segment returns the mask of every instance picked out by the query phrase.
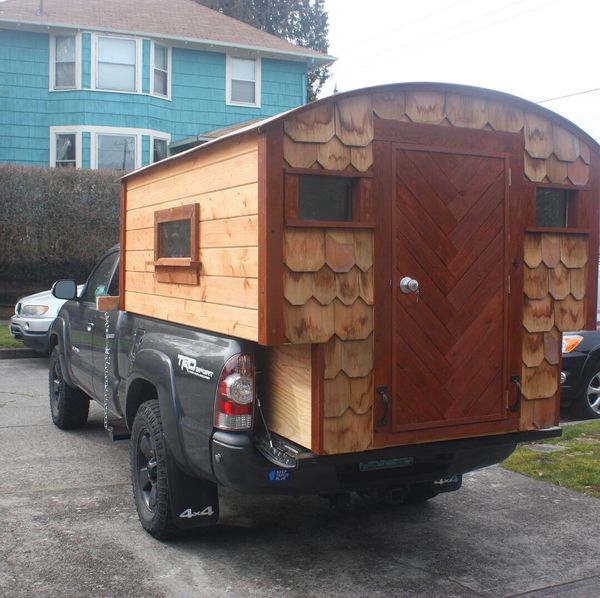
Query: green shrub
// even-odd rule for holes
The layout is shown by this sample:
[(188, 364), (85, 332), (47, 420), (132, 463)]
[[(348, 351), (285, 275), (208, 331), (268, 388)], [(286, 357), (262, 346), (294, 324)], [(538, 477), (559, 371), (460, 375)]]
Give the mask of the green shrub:
[(60, 277), (72, 277), (84, 281), (99, 256), (118, 241), (119, 217), (119, 173), (93, 170), (28, 167), (4, 164), (0, 168), (0, 283), (10, 284), (33, 281), (48, 284)]

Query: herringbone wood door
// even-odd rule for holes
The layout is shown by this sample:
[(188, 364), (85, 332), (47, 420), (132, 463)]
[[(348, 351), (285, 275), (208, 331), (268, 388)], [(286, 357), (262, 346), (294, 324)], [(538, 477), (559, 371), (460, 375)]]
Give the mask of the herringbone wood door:
[[(392, 210), (393, 252), (392, 351), (393, 355), (392, 426), (394, 431), (413, 430), (503, 419), (506, 415), (505, 396), (506, 376), (504, 372), (506, 345), (505, 231), (506, 223), (506, 170), (504, 157), (473, 155), (426, 149), (422, 150), (396, 148), (395, 153), (395, 190)], [(419, 294), (403, 294), (398, 284), (405, 275), (416, 279), (420, 286)]]

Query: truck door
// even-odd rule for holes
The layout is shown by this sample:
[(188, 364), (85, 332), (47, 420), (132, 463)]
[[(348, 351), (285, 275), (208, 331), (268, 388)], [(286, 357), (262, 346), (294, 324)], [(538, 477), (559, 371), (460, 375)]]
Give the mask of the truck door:
[(396, 433), (437, 429), (439, 437), (445, 436), (444, 429), (507, 419), (507, 319), (508, 167), (505, 155), (439, 148), (392, 145), (392, 274), (391, 278), (392, 298), (392, 385), (391, 432)]
[[(101, 295), (106, 295), (115, 270), (119, 252), (113, 252), (105, 256), (98, 264), (90, 276), (83, 290), (79, 301), (72, 314), (70, 321), (71, 359), (72, 373), (79, 386), (89, 394), (95, 397), (93, 380), (94, 366), (93, 348), (95, 332), (99, 325), (98, 320), (98, 312), (96, 308), (96, 296)], [(100, 331), (104, 334), (104, 328)]]

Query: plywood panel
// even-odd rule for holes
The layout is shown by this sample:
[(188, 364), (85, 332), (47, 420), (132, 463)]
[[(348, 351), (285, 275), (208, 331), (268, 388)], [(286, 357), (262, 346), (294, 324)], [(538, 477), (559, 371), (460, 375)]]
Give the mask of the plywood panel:
[(483, 98), (448, 93), (446, 96), (446, 108), (445, 112), (448, 120), (453, 126), (480, 129), (484, 127), (488, 121), (488, 115), (487, 100)]
[(255, 182), (244, 186), (214, 192), (206, 194), (199, 194), (190, 198), (180, 199), (164, 202), (151, 207), (143, 207), (135, 209), (128, 209), (126, 213), (126, 224), (127, 230), (152, 227), (154, 223), (154, 211), (195, 203), (199, 203), (199, 217), (201, 221), (228, 218), (254, 214), (258, 214), (258, 187)]
[(351, 151), (349, 147), (342, 144), (336, 136), (326, 143), (317, 145), (317, 159), (323, 168), (331, 170), (344, 170), (348, 168), (351, 158)]
[(135, 313), (225, 334), (256, 341), (258, 337), (258, 310), (197, 302), (192, 302), (179, 298), (168, 298), (133, 292), (127, 292), (125, 296), (125, 310)]
[(580, 153), (579, 141), (577, 137), (568, 131), (555, 124), (553, 126), (553, 151), (555, 156), (560, 160), (566, 162), (573, 162), (579, 157)]
[(218, 247), (245, 247), (258, 245), (258, 216), (254, 215), (228, 219), (207, 221), (200, 224), (200, 242), (201, 248)]
[(336, 102), (335, 119), (335, 123), (336, 135), (343, 144), (347, 146), (357, 146), (364, 147), (368, 145), (372, 142), (374, 136), (372, 103), (370, 94), (362, 96), (354, 96), (346, 99), (342, 99)]
[(258, 182), (258, 152), (254, 149), (247, 153), (233, 157), (217, 163), (213, 163), (204, 167), (174, 175), (170, 178), (160, 180), (146, 186), (127, 190), (127, 209), (135, 209), (142, 207), (155, 206), (171, 200), (195, 197), (199, 191), (206, 193), (243, 186)]
[(159, 169), (149, 169), (132, 178), (127, 180), (127, 187), (128, 193), (139, 188), (189, 172), (232, 159), (233, 157), (257, 151), (258, 144), (255, 136), (249, 136), (227, 142), (219, 146), (214, 146), (210, 148), (206, 148), (204, 152), (199, 152), (189, 156), (184, 160), (164, 162)]
[(405, 94), (396, 92), (384, 92), (373, 95), (373, 109), (375, 114), (381, 119), (400, 120), (405, 114), (406, 103)]
[(317, 151), (318, 145), (309, 143), (300, 143), (292, 141), (288, 136), (284, 136), (283, 148), (285, 161), (292, 167), (297, 168), (309, 168), (313, 166), (317, 159)]
[(504, 103), (493, 101), (488, 101), (488, 121), (495, 131), (515, 132), (519, 132), (524, 128), (525, 120), (523, 111)]
[(435, 92), (407, 92), (406, 97), (406, 113), (412, 122), (434, 124), (439, 123), (445, 118), (445, 99), (443, 93)]
[(325, 143), (335, 135), (334, 107), (333, 103), (327, 103), (295, 115), (284, 122), (284, 128), (287, 135), (295, 141), (300, 142)]
[(582, 267), (587, 263), (588, 251), (588, 237), (581, 235), (572, 235), (564, 234), (560, 236), (560, 258), (563, 264), (569, 269)]
[(544, 333), (533, 333), (523, 332), (523, 350), (522, 355), (523, 363), (528, 367), (532, 368), (541, 364), (544, 359)]
[(341, 417), (324, 419), (323, 435), (324, 439), (324, 452), (330, 454), (339, 454), (366, 450), (371, 447), (373, 434), (372, 431), (372, 415), (371, 410), (360, 416), (354, 413), (351, 409), (347, 409)]
[(200, 257), (202, 274), (209, 276), (224, 276), (258, 278), (258, 247), (205, 248), (201, 246), (200, 253)]
[(311, 229), (293, 229), (289, 228), (285, 230), (284, 239), (284, 249), (283, 256), (284, 262), (292, 271), (301, 272), (314, 272), (320, 270), (325, 263), (325, 235), (323, 230)]
[(554, 396), (558, 389), (558, 366), (553, 366), (544, 361), (540, 365), (534, 368), (523, 367), (522, 384), (522, 393), (525, 398), (532, 400), (550, 397)]
[(552, 329), (554, 321), (553, 301), (549, 295), (543, 299), (532, 299), (524, 298), (523, 315), (523, 323), (526, 329), (530, 332), (546, 332)]
[(286, 301), (284, 305), (284, 326), (285, 336), (291, 343), (315, 343), (326, 342), (333, 336), (334, 330), (334, 311), (333, 304), (323, 306), (317, 302), (313, 297), (304, 306), (292, 306)]
[(280, 347), (271, 347), (266, 349), (265, 362), (265, 369), (263, 373), (265, 389), (263, 401), (267, 424), (270, 430), (303, 446), (310, 449), (312, 445), (311, 430), (312, 404), (311, 381), (311, 345), (284, 345)]
[(583, 300), (577, 300), (570, 295), (561, 301), (556, 301), (554, 305), (554, 319), (556, 328), (562, 332), (581, 330), (585, 324), (585, 304)]
[(125, 279), (128, 292), (138, 292), (150, 294), (162, 297), (179, 297), (190, 301), (189, 308), (194, 309), (194, 302), (203, 302), (242, 307), (250, 309), (258, 309), (258, 282), (256, 278), (236, 278), (220, 276), (200, 276), (198, 285), (165, 283), (157, 282), (153, 273), (147, 272), (128, 272)]
[(525, 147), (526, 151), (532, 158), (545, 159), (549, 157), (553, 150), (553, 135), (552, 124), (550, 121), (532, 113), (525, 113)]
[(524, 285), (523, 290), (526, 296), (531, 299), (542, 299), (548, 294), (549, 282), (548, 268), (542, 263), (535, 268), (524, 267)]

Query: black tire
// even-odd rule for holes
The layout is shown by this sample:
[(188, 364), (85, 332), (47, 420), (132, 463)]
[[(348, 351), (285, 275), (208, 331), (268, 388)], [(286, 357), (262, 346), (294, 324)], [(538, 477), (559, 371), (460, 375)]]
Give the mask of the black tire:
[(59, 356), (59, 350), (56, 345), (50, 354), (49, 363), (49, 394), (50, 410), (53, 423), (62, 430), (70, 430), (82, 428), (87, 422), (89, 411), (89, 397), (80, 389), (69, 386), (64, 379), (61, 368)]
[(576, 416), (581, 419), (596, 419), (600, 418), (600, 366), (596, 365), (591, 375), (587, 376), (582, 385), (582, 389), (579, 398), (574, 405), (574, 411)]
[(149, 400), (141, 405), (135, 417), (132, 429), (130, 448), (130, 460), (133, 494), (136, 507), (142, 527), (157, 540), (165, 540), (183, 535), (173, 522), (170, 506), (167, 457), (158, 400)]
[(404, 504), (422, 504), (438, 495), (439, 493), (431, 482), (424, 483), (412, 484), (404, 500)]

